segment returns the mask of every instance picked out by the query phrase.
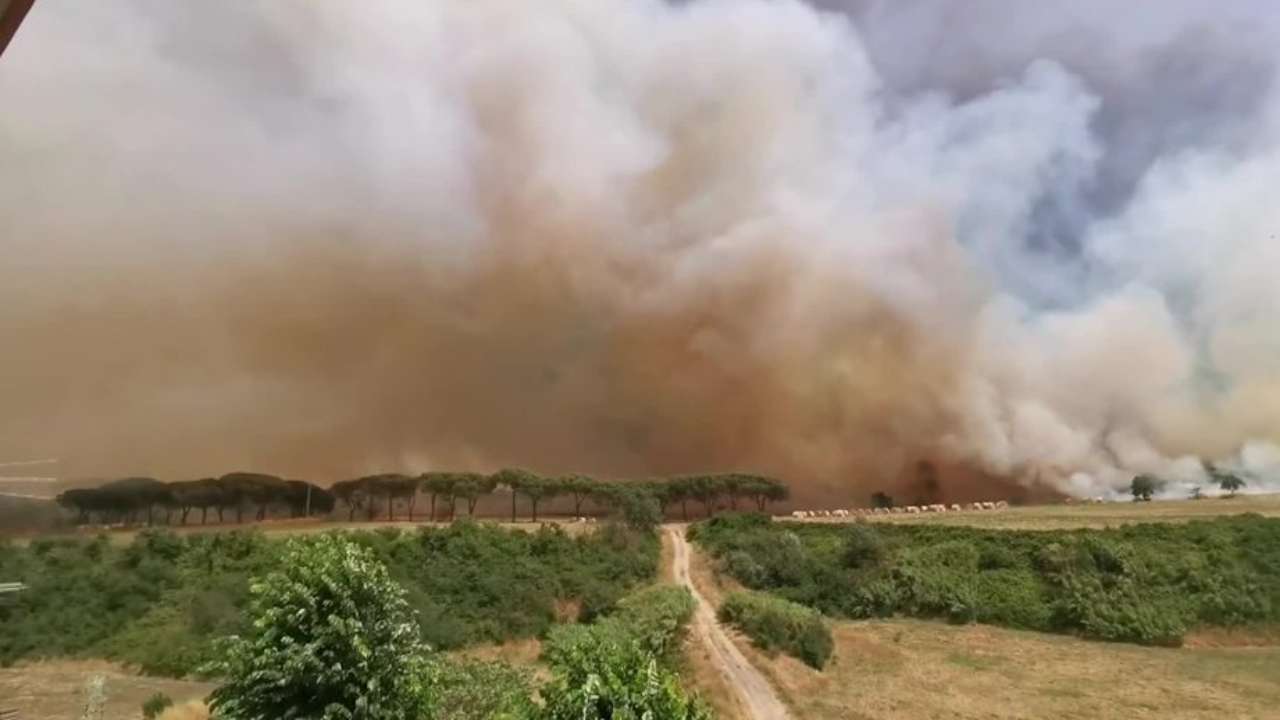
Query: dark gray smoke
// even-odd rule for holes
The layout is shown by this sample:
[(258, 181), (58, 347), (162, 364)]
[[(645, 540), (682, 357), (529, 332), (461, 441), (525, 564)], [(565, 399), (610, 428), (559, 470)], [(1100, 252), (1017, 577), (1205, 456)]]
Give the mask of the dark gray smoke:
[(1258, 488), (1280, 473), (1280, 216), (1271, 196), (1280, 178), (1276, 21), (1267, 2), (1072, 3), (826, 2), (587, 0), (350, 3), (292, 0), (198, 3), (41, 1), (0, 63), (0, 458), (59, 457), (67, 474), (206, 474), (240, 467), (324, 479), (377, 470), (516, 465), (623, 475), (737, 468), (784, 474), (811, 494), (855, 495), (911, 478), (919, 458), (940, 462), (949, 493), (986, 494), (983, 483), (1015, 482), (1077, 493), (1105, 494), (1139, 470), (1196, 482), (1202, 456), (1248, 471)]

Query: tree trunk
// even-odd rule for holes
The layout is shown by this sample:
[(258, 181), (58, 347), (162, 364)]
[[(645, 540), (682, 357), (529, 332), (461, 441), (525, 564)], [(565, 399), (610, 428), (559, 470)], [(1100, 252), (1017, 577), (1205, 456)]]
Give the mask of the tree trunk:
[(414, 511), (416, 503), (417, 493), (416, 491), (409, 497), (408, 508), (408, 521), (413, 523), (414, 517)]
[(225, 521), (224, 516), (225, 506), (219, 505), (217, 509), (218, 515), (218, 520), (219, 524), (223, 524)]
[(712, 516), (712, 507), (715, 501), (707, 499), (703, 499), (702, 502), (704, 504), (705, 512), (705, 516), (709, 518)]
[(575, 505), (574, 516), (581, 516), (581, 505), (585, 497), (575, 494), (574, 497)]
[(538, 517), (537, 513), (538, 509), (538, 498), (531, 498), (532, 514), (532, 523), (538, 523)]
[(154, 506), (148, 503), (147, 510), (147, 525), (150, 526), (153, 524), (153, 514)]
[(243, 507), (244, 507), (242, 503), (238, 503), (236, 507), (236, 524), (242, 524), (243, 520)]
[(479, 497), (467, 498), (468, 510), (468, 516), (474, 518), (476, 505), (478, 504)]
[(393, 495), (389, 493), (387, 496), (387, 517), (388, 521), (394, 520), (393, 501)]
[(348, 522), (354, 522), (354, 515), (356, 508), (355, 504), (351, 502), (348, 502), (349, 513), (348, 518)]
[(687, 499), (681, 499), (682, 516), (684, 521), (688, 522), (689, 519), (687, 507)]
[(511, 521), (514, 524), (516, 521), (516, 494), (514, 490), (512, 492)]
[(181, 511), (180, 520), (181, 524), (185, 526), (187, 523), (188, 516), (192, 508), (188, 506), (182, 508)]

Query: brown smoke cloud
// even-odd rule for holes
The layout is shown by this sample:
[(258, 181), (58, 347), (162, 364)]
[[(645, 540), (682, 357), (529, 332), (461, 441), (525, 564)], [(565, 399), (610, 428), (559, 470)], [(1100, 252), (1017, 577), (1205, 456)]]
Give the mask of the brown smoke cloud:
[[(780, 475), (801, 486), (800, 497), (860, 500), (876, 488), (912, 491), (918, 459), (941, 462), (945, 491), (957, 499), (1029, 488), (1101, 493), (1132, 468), (1188, 468), (1191, 455), (1229, 456), (1255, 440), (1264, 458), (1280, 424), (1271, 409), (1220, 405), (1213, 434), (1183, 397), (1195, 384), (1194, 344), (1159, 278), (1092, 291), (1068, 309), (1029, 308), (1002, 280), (1011, 267), (1041, 278), (1068, 278), (1007, 249), (1029, 235), (1037, 197), (1089, 175), (1106, 152), (1089, 130), (1100, 101), (1065, 69), (1036, 63), (994, 91), (960, 103), (929, 95), (892, 105), (853, 23), (797, 3), (404, 2), (368, 10), (347, 3), (263, 2), (183, 7), (140, 0), (99, 9), (48, 0), (37, 7), (0, 67), (0, 229), (5, 261), (0, 267), (0, 457), (60, 457), (65, 475), (143, 473), (176, 478), (242, 468), (329, 480), (377, 470), (514, 466), (626, 476), (742, 468)], [(1277, 376), (1261, 360), (1230, 375), (1274, 394)], [(1137, 383), (1126, 366), (1137, 352), (1158, 357)], [(1098, 243), (1127, 229), (1110, 217)], [(1266, 307), (1266, 294), (1236, 299), (1244, 307)], [(1227, 326), (1201, 313), (1203, 333)]]

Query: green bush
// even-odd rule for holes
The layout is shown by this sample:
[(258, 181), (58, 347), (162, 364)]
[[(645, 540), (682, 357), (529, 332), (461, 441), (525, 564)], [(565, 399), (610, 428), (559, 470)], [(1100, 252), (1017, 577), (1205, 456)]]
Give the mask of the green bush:
[(616, 612), (592, 624), (557, 627), (544, 642), (543, 655), (553, 673), (553, 681), (540, 691), (545, 701), (544, 720), (641, 720), (645, 718), (680, 720), (712, 720), (711, 712), (699, 699), (686, 697), (672, 668), (678, 655), (679, 641), (694, 610), (694, 600), (686, 589), (673, 586), (657, 586), (634, 593), (619, 602)]
[[(0, 577), (27, 582), (31, 589), (0, 605), (0, 664), (36, 657), (93, 656), (123, 661), (154, 675), (186, 676), (214, 659), (212, 639), (247, 632), (250, 579), (282, 568), (284, 541), (268, 539), (259, 532), (218, 532), (181, 535), (158, 531), (142, 533), (124, 548), (102, 538), (36, 541), (29, 547), (8, 546), (0, 554)], [(462, 521), (449, 527), (406, 532), (395, 529), (348, 533), (349, 539), (371, 551), (405, 590), (426, 642), (441, 649), (543, 635), (557, 622), (556, 606), (577, 601), (585, 621), (611, 611), (619, 597), (656, 574), (660, 543), (654, 534), (611, 525), (575, 538), (552, 526), (533, 533)]]
[(1164, 645), (1177, 644), (1189, 629), (1199, 626), (1280, 624), (1280, 520), (1247, 515), (1181, 524), (1132, 525), (1108, 530), (1010, 531), (936, 525), (835, 525), (757, 522), (727, 516), (696, 525), (691, 535), (718, 560), (721, 568), (751, 588), (809, 606), (830, 615), (861, 618), (901, 614), (966, 622), (973, 620), (1017, 628), (1070, 633), (1097, 639)]
[(155, 693), (146, 700), (142, 705), (142, 713), (145, 720), (153, 720), (167, 709), (173, 705), (172, 699), (164, 693)]
[(687, 588), (669, 585), (656, 585), (638, 591), (622, 599), (613, 613), (590, 625), (573, 625), (558, 627), (550, 633), (543, 646), (543, 658), (551, 665), (569, 667), (579, 662), (573, 658), (596, 653), (599, 645), (635, 646), (637, 651), (669, 664), (673, 662), (678, 653), (681, 639), (696, 606)]
[(845, 537), (843, 555), (843, 564), (847, 567), (859, 570), (868, 570), (878, 568), (882, 566), (887, 556), (887, 549), (883, 539), (876, 529), (865, 523), (856, 523), (850, 527)]
[(539, 708), (532, 700), (532, 689), (528, 674), (502, 663), (469, 661), (457, 662), (440, 661), (433, 664), (430, 672), (429, 693), (434, 710), (430, 720), (533, 720), (539, 716)]
[(763, 593), (747, 591), (739, 591), (728, 594), (718, 612), (721, 621), (734, 625), (750, 637), (756, 645), (767, 651), (780, 650), (796, 657), (816, 669), (822, 669), (830, 657), (834, 644), (830, 631), (820, 613), (807, 607)]
[(416, 720), (424, 710), (425, 694), (422, 686), (424, 649), (418, 642), (418, 630), (403, 591), (371, 552), (336, 534), (290, 541), (282, 568), (252, 586), (252, 630), (244, 637), (232, 637), (226, 642), (225, 656), (213, 670), (226, 681), (209, 696), (214, 716), (235, 720), (266, 718), (292, 718)]

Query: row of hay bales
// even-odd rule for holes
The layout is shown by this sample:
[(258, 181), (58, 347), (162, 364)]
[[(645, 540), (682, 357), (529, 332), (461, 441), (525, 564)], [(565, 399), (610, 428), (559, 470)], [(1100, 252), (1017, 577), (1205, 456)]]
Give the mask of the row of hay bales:
[(796, 519), (835, 518), (844, 518), (873, 515), (934, 513), (1001, 510), (1009, 507), (1009, 503), (1003, 499), (998, 501), (977, 501), (964, 504), (938, 504), (827, 510), (794, 510), (790, 515)]

